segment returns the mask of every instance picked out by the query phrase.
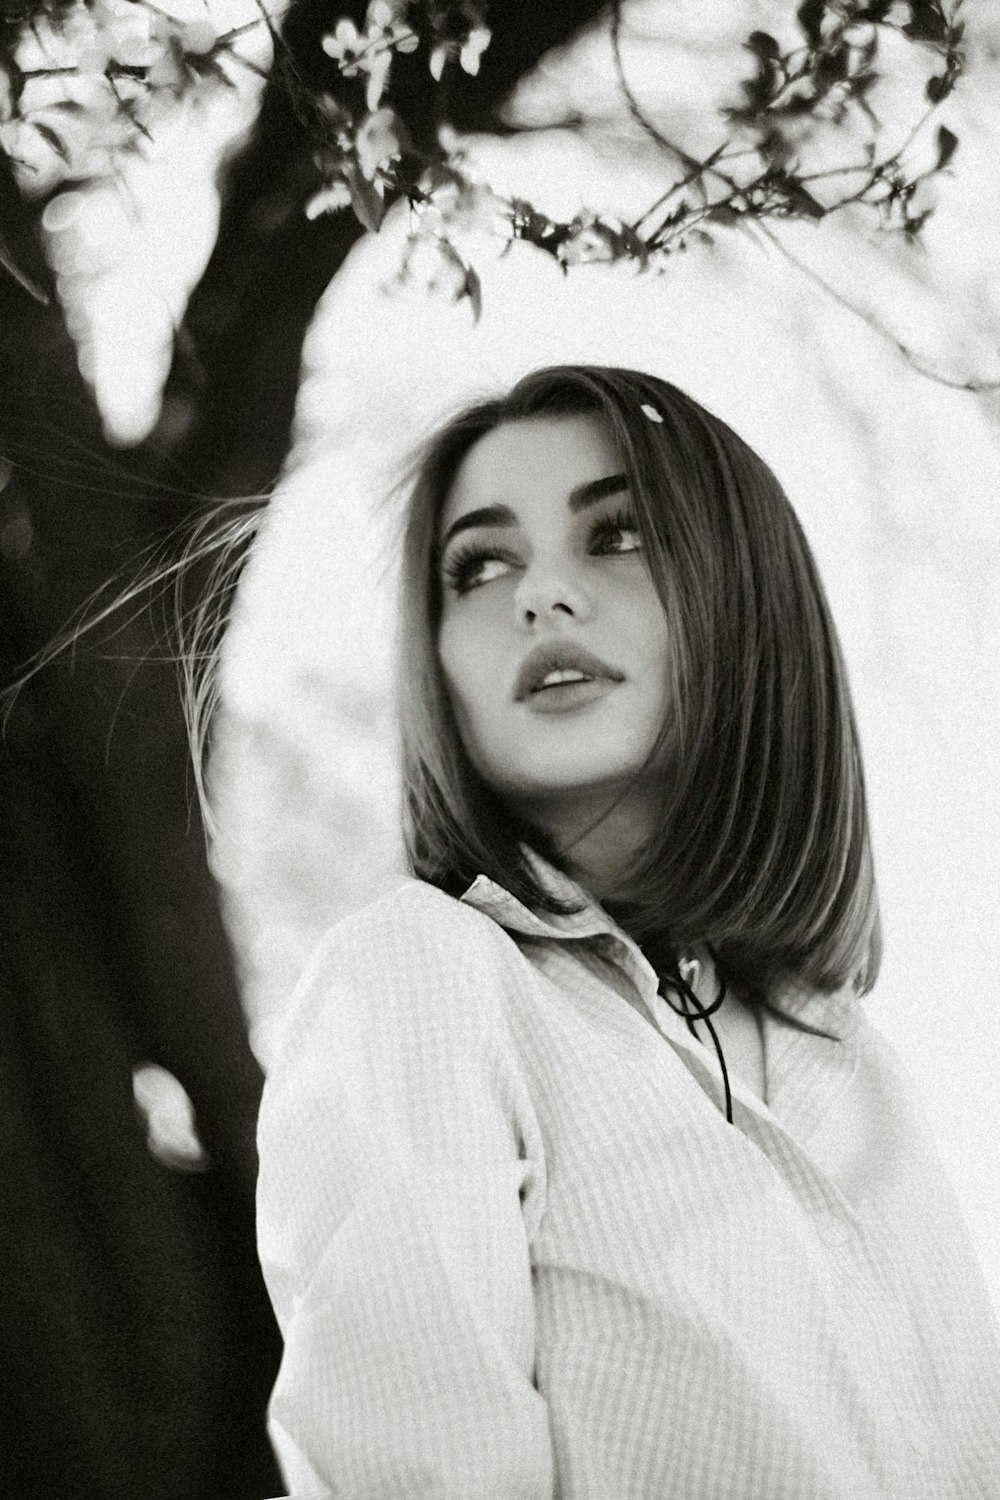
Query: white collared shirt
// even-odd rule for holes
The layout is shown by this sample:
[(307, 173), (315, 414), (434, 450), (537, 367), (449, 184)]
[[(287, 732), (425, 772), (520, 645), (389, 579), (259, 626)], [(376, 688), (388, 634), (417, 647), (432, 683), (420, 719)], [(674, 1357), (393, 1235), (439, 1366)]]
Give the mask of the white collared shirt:
[(734, 1124), (725, 1121), (718, 1063), (656, 992), (656, 976), (638, 949), (580, 889), (533, 855), (536, 870), (557, 894), (578, 896), (583, 909), (570, 917), (534, 913), (482, 875), (459, 901), (414, 880), (330, 931), (304, 974), (264, 1096), (260, 1126), (259, 1244), (262, 1263), (286, 1345), (270, 1411), (272, 1434), (292, 1492), (357, 1500), (891, 1500), (970, 1500), (1000, 1495), (1000, 1338), (983, 1279), (907, 1077), (853, 994), (781, 996), (782, 1017), (762, 1013), (766, 1101), (732, 1078)]

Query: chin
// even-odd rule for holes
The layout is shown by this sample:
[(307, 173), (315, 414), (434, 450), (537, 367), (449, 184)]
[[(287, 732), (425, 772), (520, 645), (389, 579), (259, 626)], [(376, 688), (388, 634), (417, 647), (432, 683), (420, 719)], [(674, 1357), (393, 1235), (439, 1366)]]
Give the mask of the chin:
[(494, 778), (492, 783), (501, 794), (528, 814), (532, 805), (540, 806), (560, 801), (578, 802), (582, 799), (592, 798), (597, 802), (604, 797), (610, 798), (620, 794), (634, 784), (643, 766), (630, 763), (624, 764), (583, 764), (555, 767), (534, 767), (512, 775), (509, 770), (504, 778)]
[(480, 777), (494, 792), (527, 814), (531, 805), (543, 806), (554, 800), (578, 800), (587, 797), (612, 799), (648, 775), (652, 735), (637, 735), (626, 744), (618, 733), (602, 736), (596, 724), (589, 735), (575, 726), (571, 742), (556, 743), (548, 736), (533, 745), (530, 733), (512, 737), (496, 735), (489, 740), (490, 754), (481, 754), (478, 746), (469, 748), (470, 757)]

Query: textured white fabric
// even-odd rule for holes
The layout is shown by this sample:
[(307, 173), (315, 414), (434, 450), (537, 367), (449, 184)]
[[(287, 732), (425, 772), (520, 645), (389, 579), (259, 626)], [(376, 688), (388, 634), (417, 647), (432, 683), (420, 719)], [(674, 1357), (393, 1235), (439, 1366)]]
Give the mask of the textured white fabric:
[[(951, 1192), (899, 1064), (852, 994), (781, 997), (784, 1018), (764, 1013), (766, 1104), (733, 1079), (734, 1125), (724, 1119), (718, 1063), (656, 994), (656, 977), (637, 948), (593, 902), (571, 917), (538, 915), (482, 876), (459, 902), (414, 880), (330, 931), (309, 965), (265, 1091), (260, 1126), (260, 1259), (287, 1345), (271, 1406), (271, 1428), (292, 1492), (370, 1500), (962, 1500), (1000, 1495), (1000, 1339), (988, 1296)], [(536, 861), (555, 891), (581, 895), (576, 886)]]

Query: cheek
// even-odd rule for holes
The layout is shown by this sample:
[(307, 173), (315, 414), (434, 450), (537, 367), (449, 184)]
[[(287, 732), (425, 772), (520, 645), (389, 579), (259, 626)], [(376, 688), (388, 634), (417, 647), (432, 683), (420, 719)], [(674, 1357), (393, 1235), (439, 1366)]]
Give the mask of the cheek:
[(646, 669), (663, 668), (665, 688), (668, 679), (666, 673), (671, 657), (671, 645), (672, 631), (660, 599), (651, 580), (646, 577), (620, 602), (623, 606), (619, 625), (631, 643), (636, 659)]
[(462, 686), (468, 671), (467, 656), (464, 640), (446, 622), (439, 630), (437, 646), (439, 664), (448, 695), (454, 705), (457, 699), (462, 696)]
[(672, 665), (673, 657), (671, 635), (667, 622), (660, 611), (653, 622), (650, 635), (651, 643), (651, 655), (660, 670), (663, 690), (666, 694), (672, 673)]
[(655, 719), (658, 729), (672, 718), (674, 657), (671, 630), (657, 595), (651, 590), (651, 597), (633, 601), (633, 608), (629, 629), (635, 652), (633, 662), (640, 675), (642, 685), (640, 693), (645, 713)]
[(467, 740), (468, 732), (481, 713), (485, 697), (484, 685), (491, 680), (490, 662), (485, 659), (483, 645), (477, 632), (468, 628), (467, 621), (458, 629), (455, 622), (446, 620), (438, 634), (438, 656), (445, 687), (463, 739)]

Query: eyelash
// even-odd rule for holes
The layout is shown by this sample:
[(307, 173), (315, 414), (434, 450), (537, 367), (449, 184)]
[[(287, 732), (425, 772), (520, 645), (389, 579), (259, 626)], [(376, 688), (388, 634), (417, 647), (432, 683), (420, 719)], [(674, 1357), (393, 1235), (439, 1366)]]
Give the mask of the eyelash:
[[(484, 562), (492, 560), (506, 561), (499, 549), (473, 543), (453, 549), (442, 569), (447, 586), (458, 595), (466, 594), (479, 585), (472, 581), (476, 568)], [(635, 517), (625, 510), (620, 510), (596, 520), (588, 533), (587, 542), (589, 550), (598, 539), (606, 539), (616, 532), (639, 531)], [(623, 555), (641, 549), (628, 549)], [(605, 555), (617, 555), (613, 550)]]

